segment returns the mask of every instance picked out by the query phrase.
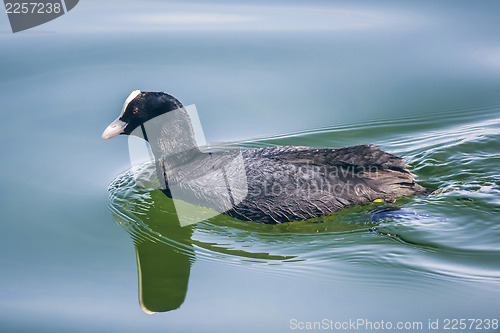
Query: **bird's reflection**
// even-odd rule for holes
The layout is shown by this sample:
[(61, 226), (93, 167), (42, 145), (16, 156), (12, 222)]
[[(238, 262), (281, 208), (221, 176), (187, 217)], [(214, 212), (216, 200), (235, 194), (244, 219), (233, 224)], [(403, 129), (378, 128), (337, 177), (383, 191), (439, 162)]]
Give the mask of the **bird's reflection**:
[[(307, 251), (313, 251), (319, 233), (324, 234), (323, 241), (334, 239), (330, 234), (335, 233), (365, 231), (392, 216), (391, 212), (400, 210), (396, 207), (374, 206), (353, 206), (331, 216), (303, 221), (274, 225), (268, 225), (239, 221), (224, 215), (219, 215), (206, 222), (180, 227), (173, 201), (158, 190), (145, 189), (137, 186), (135, 178), (130, 171), (119, 176), (109, 185), (109, 207), (118, 224), (122, 225), (132, 238), (136, 251), (139, 287), (139, 304), (146, 313), (164, 312), (178, 309), (186, 300), (191, 267), (195, 260), (195, 255), (202, 259), (213, 258), (213, 253), (217, 251), (223, 258), (230, 257), (255, 263), (260, 262), (286, 265), (288, 263), (308, 260)], [(383, 234), (382, 230), (376, 231)]]
[[(185, 252), (190, 250), (187, 247), (183, 252), (169, 244), (149, 239), (142, 239), (135, 242), (139, 288), (139, 300), (141, 308), (147, 313), (162, 312), (174, 310), (180, 307), (183, 303), (186, 297), (191, 266), (194, 256), (194, 252), (190, 254)], [(176, 234), (183, 239), (189, 239), (192, 233), (191, 229), (178, 227), (163, 231), (168, 233), (169, 235)]]
[(109, 207), (116, 220), (130, 235), (135, 245), (137, 264), (139, 288), (139, 303), (144, 312), (148, 313), (163, 312), (174, 310), (180, 307), (186, 298), (191, 266), (195, 257), (191, 242), (192, 227), (181, 227), (174, 213), (175, 209), (173, 203), (158, 190), (147, 190), (138, 188), (135, 184), (135, 180), (128, 172), (117, 178), (109, 187), (110, 202)]
[[(142, 213), (135, 212), (133, 219), (129, 214), (124, 214), (120, 207), (114, 206), (112, 201), (110, 207), (118, 223), (125, 227), (133, 239), (136, 251), (139, 288), (139, 303), (144, 312), (149, 313), (164, 312), (174, 310), (180, 307), (186, 298), (191, 267), (195, 260), (195, 252), (193, 245), (211, 252), (215, 251), (222, 254), (250, 259), (254, 262), (259, 261), (267, 261), (280, 262), (295, 259), (297, 256), (275, 255), (265, 252), (248, 252), (244, 250), (229, 249), (212, 242), (205, 242), (192, 238), (196, 225), (181, 227), (178, 220), (171, 212), (175, 210), (171, 199), (164, 197), (160, 191), (155, 191), (151, 193), (162, 196), (161, 200), (153, 201), (155, 205), (142, 205)], [(164, 211), (166, 205), (170, 212)], [(135, 209), (140, 206), (134, 203)]]

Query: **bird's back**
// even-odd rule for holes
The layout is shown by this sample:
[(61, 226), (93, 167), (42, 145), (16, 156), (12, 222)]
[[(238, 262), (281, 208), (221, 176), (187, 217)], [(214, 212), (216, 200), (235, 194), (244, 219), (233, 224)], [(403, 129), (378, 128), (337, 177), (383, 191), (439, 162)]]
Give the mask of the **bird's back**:
[[(336, 211), (348, 205), (360, 204), (380, 199), (391, 201), (398, 197), (428, 193), (427, 189), (415, 183), (414, 178), (401, 158), (382, 151), (374, 145), (359, 145), (336, 149), (320, 149), (308, 147), (286, 147), (280, 146), (246, 150), (239, 155), (227, 153), (201, 154), (190, 163), (190, 167), (183, 166), (184, 172), (189, 174), (189, 181), (178, 176), (178, 186), (183, 187), (186, 193), (193, 193), (204, 200), (208, 206), (235, 218), (265, 223), (280, 223), (316, 217)], [(209, 170), (222, 170), (225, 182), (215, 181)], [(244, 168), (238, 167), (239, 163), (231, 163), (238, 155)], [(221, 193), (227, 194), (225, 185), (229, 191), (230, 198), (222, 197)], [(242, 174), (245, 179), (241, 182)]]
[(398, 197), (427, 193), (426, 189), (415, 183), (414, 178), (401, 158), (382, 151), (374, 145), (359, 145), (336, 149), (319, 149), (307, 147), (274, 147), (250, 150), (243, 152), (248, 186), (248, 194), (245, 200), (226, 213), (236, 218), (266, 223), (280, 223), (317, 217), (340, 209), (349, 205), (366, 203), (379, 199), (391, 201)]

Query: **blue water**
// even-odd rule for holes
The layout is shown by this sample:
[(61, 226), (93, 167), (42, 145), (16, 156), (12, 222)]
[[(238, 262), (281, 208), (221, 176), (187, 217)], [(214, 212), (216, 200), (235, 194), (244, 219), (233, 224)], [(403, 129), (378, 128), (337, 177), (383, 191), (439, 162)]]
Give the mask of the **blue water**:
[[(366, 320), (423, 323), (422, 332), (429, 331), (428, 322), (438, 320), (442, 331), (446, 319), (500, 319), (500, 176), (498, 169), (500, 158), (500, 74), (499, 3), (423, 2), (409, 4), (387, 1), (376, 3), (324, 2), (180, 3), (86, 0), (59, 19), (22, 33), (11, 34), (6, 15), (0, 15), (0, 149), (1, 153), (0, 198), (2, 229), (0, 236), (0, 329), (7, 332), (58, 331), (277, 332), (290, 332), (293, 318), (298, 322)], [(195, 104), (208, 141), (238, 143), (243, 149), (288, 144), (331, 148), (369, 142), (406, 159), (421, 184), (438, 189), (433, 195), (400, 200), (393, 205), (379, 204), (351, 208), (316, 221), (268, 227), (220, 217), (182, 228), (171, 223), (169, 204), (160, 192), (137, 188), (130, 174), (126, 137), (102, 142), (100, 133), (118, 115), (125, 97), (134, 89), (170, 92), (186, 105)], [(149, 315), (142, 310), (136, 257), (142, 258), (145, 300), (158, 307), (177, 301), (178, 309)], [(172, 283), (161, 282), (171, 271), (178, 276)], [(157, 283), (172, 294), (155, 289)], [(482, 332), (499, 330), (482, 326)]]

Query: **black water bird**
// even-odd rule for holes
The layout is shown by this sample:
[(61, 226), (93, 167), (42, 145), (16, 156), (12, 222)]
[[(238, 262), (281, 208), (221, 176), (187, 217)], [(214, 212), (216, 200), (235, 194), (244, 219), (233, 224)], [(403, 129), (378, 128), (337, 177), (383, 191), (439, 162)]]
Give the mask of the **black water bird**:
[(359, 145), (335, 149), (322, 149), (298, 146), (279, 146), (238, 151), (207, 153), (198, 148), (189, 114), (180, 102), (172, 96), (162, 92), (142, 92), (136, 89), (125, 101), (121, 115), (103, 132), (102, 139), (108, 139), (120, 134), (139, 136), (148, 141), (156, 161), (157, 173), (164, 193), (171, 198), (175, 188), (176, 197), (195, 204), (200, 204), (241, 220), (272, 224), (314, 218), (336, 211), (346, 206), (376, 201), (392, 202), (399, 197), (430, 193), (430, 190), (418, 185), (405, 162), (399, 157), (383, 151), (373, 145)]

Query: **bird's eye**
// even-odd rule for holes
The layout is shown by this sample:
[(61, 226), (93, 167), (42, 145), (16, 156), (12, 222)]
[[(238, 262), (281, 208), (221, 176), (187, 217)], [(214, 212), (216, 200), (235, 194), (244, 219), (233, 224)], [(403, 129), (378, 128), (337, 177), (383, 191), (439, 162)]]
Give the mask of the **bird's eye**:
[(136, 108), (134, 108), (133, 113), (134, 115), (138, 113), (138, 109)]

